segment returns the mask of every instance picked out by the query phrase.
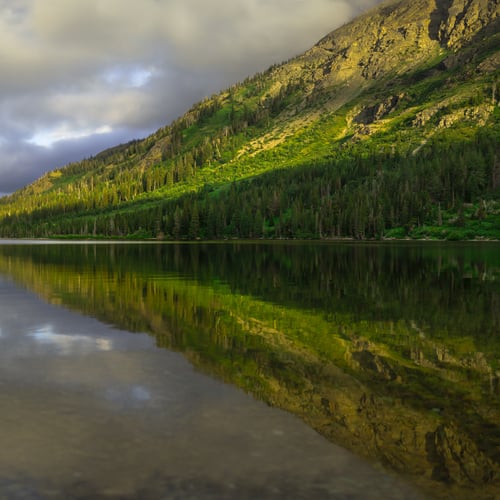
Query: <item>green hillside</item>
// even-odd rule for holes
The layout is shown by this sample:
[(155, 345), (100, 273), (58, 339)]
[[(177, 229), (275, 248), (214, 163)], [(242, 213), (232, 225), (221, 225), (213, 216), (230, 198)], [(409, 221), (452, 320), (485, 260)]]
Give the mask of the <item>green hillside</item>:
[(186, 114), (149, 137), (112, 148), (96, 156), (52, 172), (0, 202), (0, 237), (38, 237), (57, 236), (189, 239), (248, 238), (351, 238), (420, 237), (455, 239), (500, 237), (500, 111), (498, 107), (500, 55), (499, 2), (444, 0), (392, 0), (330, 34), (303, 55), (271, 68), (193, 106)]

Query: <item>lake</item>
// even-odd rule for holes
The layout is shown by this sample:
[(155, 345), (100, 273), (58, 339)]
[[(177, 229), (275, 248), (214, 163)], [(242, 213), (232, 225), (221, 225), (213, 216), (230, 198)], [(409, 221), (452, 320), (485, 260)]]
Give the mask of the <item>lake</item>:
[(0, 240), (0, 498), (323, 498), (346, 499), (493, 498), (500, 496), (500, 243), (309, 243), (289, 242), (161, 243), (29, 242)]

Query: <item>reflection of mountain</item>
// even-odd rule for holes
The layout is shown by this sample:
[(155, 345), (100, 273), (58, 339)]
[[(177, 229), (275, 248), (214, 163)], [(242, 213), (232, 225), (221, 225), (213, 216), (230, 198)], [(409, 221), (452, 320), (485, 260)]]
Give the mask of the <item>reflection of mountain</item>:
[(401, 473), (414, 476), (420, 485), (439, 496), (490, 498), (499, 486), (500, 465), (499, 342), (499, 247), (376, 246), (228, 245), (0, 246), (0, 271), (48, 299), (134, 331), (146, 331), (155, 335), (159, 346), (182, 351), (196, 366), (238, 386), (273, 405), (295, 413), (328, 438)]

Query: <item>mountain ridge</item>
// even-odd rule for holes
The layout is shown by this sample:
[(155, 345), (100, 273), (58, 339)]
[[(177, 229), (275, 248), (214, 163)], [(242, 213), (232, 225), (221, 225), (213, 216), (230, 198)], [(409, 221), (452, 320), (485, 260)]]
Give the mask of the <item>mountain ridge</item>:
[[(0, 202), (0, 235), (9, 236), (89, 235), (184, 238), (253, 237), (392, 237), (403, 229), (406, 235), (430, 222), (440, 227), (441, 205), (450, 210), (448, 220), (464, 219), (464, 205), (475, 205), (470, 215), (481, 221), (493, 215), (493, 230), (498, 229), (498, 138), (494, 131), (498, 129), (499, 9), (498, 1), (478, 0), (390, 0), (327, 35), (308, 51), (194, 105), (186, 114), (145, 139), (112, 148), (91, 158), (52, 172)], [(423, 148), (437, 137), (449, 147), (470, 147), (472, 156), (477, 133), (483, 136), (481, 164), (487, 164), (477, 176), (490, 178), (475, 187), (443, 186), (435, 189), (451, 191), (445, 195), (430, 193), (424, 209), (391, 218), (391, 200), (377, 214), (360, 216), (342, 212), (326, 233), (313, 218), (323, 219), (324, 204), (342, 204), (344, 183), (335, 179), (336, 162), (349, 158), (355, 163), (371, 154), (373, 162), (394, 162), (394, 156), (401, 155), (400, 166), (422, 156)], [(277, 171), (293, 177), (296, 167), (329, 162), (328, 195), (320, 192), (313, 211), (299, 224), (293, 213), (293, 197), (280, 193), (271, 209), (273, 193), (266, 193), (247, 210), (254, 231), (242, 230), (240, 220), (231, 221), (235, 203), (224, 198), (233, 184)], [(208, 228), (209, 212), (226, 211), (218, 231)], [(348, 205), (356, 195), (365, 197), (366, 212), (372, 211), (373, 201), (365, 191), (349, 193)], [(133, 221), (137, 208), (144, 212), (142, 220)], [(443, 238), (450, 235), (450, 228), (434, 234)], [(351, 180), (362, 184), (372, 173)], [(320, 178), (310, 185), (321, 192)], [(433, 151), (436, 158), (449, 153)], [(460, 236), (464, 224), (453, 231)], [(304, 226), (301, 230), (290, 228), (293, 224)], [(486, 230), (485, 237), (499, 236)], [(374, 225), (373, 218), (385, 221)]]

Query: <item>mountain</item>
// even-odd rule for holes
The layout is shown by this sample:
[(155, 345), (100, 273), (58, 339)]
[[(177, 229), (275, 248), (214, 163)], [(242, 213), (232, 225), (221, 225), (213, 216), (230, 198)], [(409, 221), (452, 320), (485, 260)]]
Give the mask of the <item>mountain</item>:
[(497, 0), (391, 0), (324, 37), (306, 53), (248, 79), (193, 106), (185, 115), (147, 138), (106, 150), (94, 157), (48, 173), (34, 183), (0, 200), (0, 236), (53, 236), (212, 239), (230, 237), (351, 238), (423, 237), (452, 239), (500, 237), (500, 137), (498, 97), (500, 58), (500, 7)]

